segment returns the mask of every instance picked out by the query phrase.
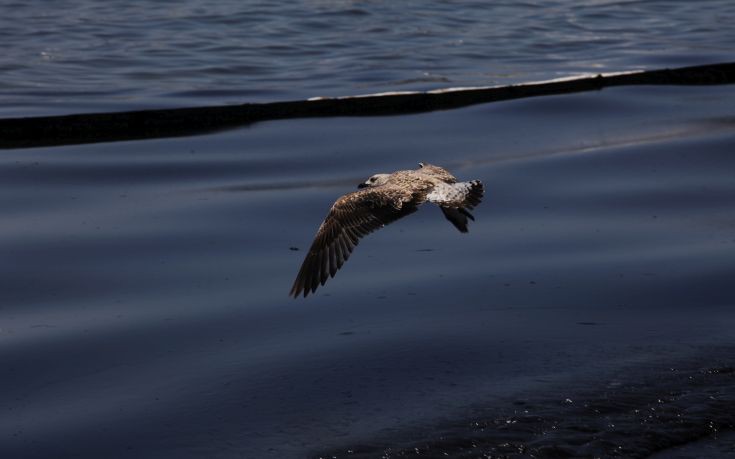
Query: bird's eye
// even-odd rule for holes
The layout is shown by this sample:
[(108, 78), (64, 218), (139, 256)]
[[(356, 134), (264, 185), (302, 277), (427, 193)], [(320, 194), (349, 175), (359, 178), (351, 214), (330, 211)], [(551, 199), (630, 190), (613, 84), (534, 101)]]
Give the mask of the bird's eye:
[(368, 180), (371, 182), (375, 182), (376, 178), (372, 177)]

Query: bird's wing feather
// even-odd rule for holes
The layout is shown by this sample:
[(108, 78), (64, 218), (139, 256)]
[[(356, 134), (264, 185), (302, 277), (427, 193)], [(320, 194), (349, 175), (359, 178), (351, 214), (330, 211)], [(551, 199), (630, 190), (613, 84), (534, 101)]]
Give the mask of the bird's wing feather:
[(450, 172), (445, 169), (441, 167), (430, 164), (420, 163), (421, 167), (417, 170), (424, 174), (429, 175), (442, 181), (446, 183), (451, 184), (456, 183), (456, 179)]
[(464, 208), (449, 207), (443, 206), (439, 206), (445, 216), (460, 232), (464, 233), (468, 233), (468, 218), (474, 221), (474, 216), (470, 213)]
[(316, 290), (319, 285), (323, 285), (329, 277), (333, 277), (349, 257), (352, 251), (362, 237), (392, 222), (417, 210), (417, 200), (413, 198), (411, 191), (387, 185), (365, 189), (345, 195), (336, 201), (319, 229), (294, 282), (290, 295), (297, 297), (303, 293), (304, 297)]

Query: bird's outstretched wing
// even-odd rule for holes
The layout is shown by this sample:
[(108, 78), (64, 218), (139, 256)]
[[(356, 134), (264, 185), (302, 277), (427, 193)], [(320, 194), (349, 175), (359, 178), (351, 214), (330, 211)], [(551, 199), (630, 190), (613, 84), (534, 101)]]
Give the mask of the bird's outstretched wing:
[(360, 238), (392, 222), (417, 210), (416, 201), (408, 190), (385, 185), (365, 189), (345, 195), (336, 201), (319, 229), (294, 282), (290, 295), (297, 297), (301, 294), (305, 297), (310, 293), (314, 293), (319, 285), (324, 285), (328, 278), (333, 276), (349, 257), (354, 247), (358, 245)]
[(421, 163), (420, 161), (419, 166), (420, 166), (419, 170), (420, 172), (434, 177), (446, 183), (451, 184), (456, 183), (456, 177), (455, 177), (445, 169), (441, 167), (426, 163)]

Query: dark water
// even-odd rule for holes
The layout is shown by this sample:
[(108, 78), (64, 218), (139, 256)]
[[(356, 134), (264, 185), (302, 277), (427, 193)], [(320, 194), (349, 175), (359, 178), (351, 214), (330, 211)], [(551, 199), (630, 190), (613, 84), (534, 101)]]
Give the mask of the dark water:
[[(726, 456), (732, 452), (735, 318), (735, 87), (634, 87), (482, 105), (466, 109), (400, 117), (276, 121), (207, 136), (0, 152), (0, 458), (78, 457), (243, 457), (368, 456), (517, 454), (597, 456)], [(178, 3), (172, 7), (150, 2), (3, 2), (0, 101), (3, 116), (237, 102), (472, 84), (504, 83), (584, 72), (609, 71), (732, 60), (733, 2), (480, 2), (358, 2), (314, 1), (275, 6), (260, 2)], [(415, 168), (418, 160), (443, 165), (462, 179), (482, 179), (488, 191), (468, 235), (460, 234), (431, 206), (366, 238), (340, 273), (311, 298), (294, 300), (286, 296), (311, 239), (332, 201), (375, 172)]]
[(285, 2), (225, 0), (215, 2), (179, 1), (174, 4), (152, 1), (5, 1), (0, 1), (0, 43), (4, 44), (0, 59), (0, 116), (98, 111), (265, 101), (452, 86), (503, 84), (558, 77), (583, 72), (602, 72), (702, 64), (732, 60), (735, 37), (735, 3), (729, 0), (710, 0), (697, 2), (644, 0), (458, 1), (422, 0), (400, 1), (304, 0)]
[[(691, 369), (692, 354), (703, 355), (701, 367), (733, 364), (731, 354), (707, 350), (733, 341), (735, 326), (733, 275), (735, 268), (735, 120), (732, 115), (733, 87), (702, 88), (628, 88), (479, 106), (462, 110), (403, 117), (281, 121), (210, 136), (166, 140), (3, 151), (1, 168), (3, 226), (0, 231), (2, 311), (0, 453), (3, 457), (297, 457), (385, 437), (385, 433), (452, 417), (475, 405), (503, 408), (519, 392), (557, 401), (559, 381), (592, 381), (569, 386), (563, 398), (575, 399), (617, 369), (634, 382), (645, 376), (623, 369), (633, 363)], [(312, 235), (333, 200), (375, 171), (414, 167), (419, 160), (446, 165), (460, 177), (482, 179), (489, 190), (468, 235), (459, 234), (435, 208), (427, 208), (368, 237), (336, 278), (306, 301), (286, 297)], [(649, 395), (629, 401), (647, 407)]]

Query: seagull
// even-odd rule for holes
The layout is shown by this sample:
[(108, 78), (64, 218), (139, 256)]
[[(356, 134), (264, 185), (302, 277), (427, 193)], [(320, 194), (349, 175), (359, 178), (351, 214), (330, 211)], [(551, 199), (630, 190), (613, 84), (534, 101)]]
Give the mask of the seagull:
[(468, 219), (475, 220), (469, 211), (481, 202), (484, 191), (483, 184), (478, 180), (458, 183), (455, 177), (442, 167), (419, 162), (419, 169), (375, 174), (359, 185), (359, 191), (346, 194), (335, 202), (320, 227), (298, 273), (290, 293), (295, 298), (313, 293), (340, 269), (362, 237), (416, 211), (421, 204), (428, 201), (438, 205), (447, 219), (462, 233), (468, 233)]

